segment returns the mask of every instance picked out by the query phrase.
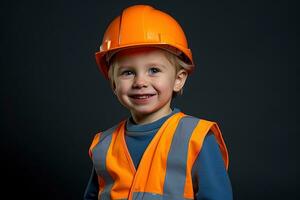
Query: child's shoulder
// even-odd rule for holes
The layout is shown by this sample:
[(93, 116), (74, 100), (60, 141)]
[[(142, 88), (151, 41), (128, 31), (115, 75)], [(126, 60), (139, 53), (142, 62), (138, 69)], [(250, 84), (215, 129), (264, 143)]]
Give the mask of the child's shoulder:
[(92, 156), (92, 152), (96, 146), (100, 144), (102, 142), (108, 139), (109, 141), (110, 137), (119, 124), (117, 124), (113, 126), (112, 127), (107, 129), (103, 131), (102, 130), (98, 130), (93, 136), (92, 142), (90, 146), (89, 151), (90, 157)]
[(184, 119), (187, 121), (197, 121), (201, 122), (200, 121), (208, 123), (215, 123), (214, 121), (209, 119), (205, 117), (199, 116), (190, 115), (186, 113), (184, 113), (185, 115)]
[(105, 130), (100, 130), (94, 135), (97, 136), (98, 134), (99, 140), (100, 141), (104, 140), (107, 136), (111, 135), (120, 124), (119, 122), (118, 124), (116, 124)]
[(217, 122), (214, 121), (204, 117), (200, 116), (196, 116), (185, 114), (185, 116), (181, 119), (180, 123), (181, 123), (183, 127), (187, 127), (189, 129), (196, 129), (199, 131), (213, 132), (217, 132), (219, 129)]

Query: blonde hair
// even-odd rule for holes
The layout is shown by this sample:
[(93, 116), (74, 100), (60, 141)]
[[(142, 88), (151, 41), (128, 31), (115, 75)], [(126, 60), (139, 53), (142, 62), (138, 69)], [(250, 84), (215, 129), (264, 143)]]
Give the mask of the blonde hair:
[[(193, 65), (188, 64), (184, 62), (184, 61), (174, 54), (167, 50), (159, 48), (164, 54), (169, 62), (175, 67), (176, 73), (180, 71), (182, 69), (186, 70), (188, 73), (192, 71), (193, 67)], [(109, 62), (109, 66), (108, 75), (111, 86), (114, 87), (114, 78), (113, 73), (114, 75), (114, 70), (118, 65), (118, 60), (116, 55), (117, 53), (116, 54), (112, 56)], [(183, 93), (183, 87), (181, 90), (177, 92), (173, 92), (173, 98), (177, 96), (178, 95), (182, 95)]]

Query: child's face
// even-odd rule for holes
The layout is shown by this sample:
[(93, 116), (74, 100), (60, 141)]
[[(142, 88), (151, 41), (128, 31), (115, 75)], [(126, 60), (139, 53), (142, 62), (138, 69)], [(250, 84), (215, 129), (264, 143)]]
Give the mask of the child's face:
[(163, 51), (156, 48), (140, 48), (138, 49), (132, 49), (124, 50), (116, 55), (118, 64), (115, 67), (113, 75), (114, 83), (113, 89), (120, 102), (127, 108), (130, 110), (134, 120), (138, 123), (147, 123), (152, 122), (170, 113), (171, 111), (170, 107), (173, 91), (178, 92), (183, 87), (187, 74), (184, 69), (177, 72), (175, 68), (167, 59)]

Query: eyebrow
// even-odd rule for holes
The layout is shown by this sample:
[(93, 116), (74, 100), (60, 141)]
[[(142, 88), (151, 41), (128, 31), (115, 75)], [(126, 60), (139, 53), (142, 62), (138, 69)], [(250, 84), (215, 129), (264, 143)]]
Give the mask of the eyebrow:
[(154, 62), (149, 62), (151, 63), (146, 64), (146, 66), (154, 66), (152, 65), (159, 66), (165, 68), (167, 67), (165, 65)]
[(119, 65), (119, 66), (116, 71), (118, 73), (119, 73), (125, 70), (126, 71), (127, 70), (131, 70), (132, 69), (132, 65)]
[[(159, 66), (165, 68), (166, 68), (166, 66), (162, 64), (155, 62), (148, 62), (150, 63), (146, 63), (145, 66), (149, 67), (150, 66)], [(119, 69), (126, 68), (131, 68), (135, 66), (134, 64), (130, 64), (124, 63), (126, 64), (120, 64), (119, 62), (119, 68), (118, 66)]]

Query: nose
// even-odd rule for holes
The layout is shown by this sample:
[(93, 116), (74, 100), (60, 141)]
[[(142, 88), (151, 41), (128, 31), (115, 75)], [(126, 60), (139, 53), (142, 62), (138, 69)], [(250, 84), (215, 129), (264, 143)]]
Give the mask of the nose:
[(136, 75), (134, 79), (134, 81), (132, 87), (135, 88), (139, 88), (148, 87), (148, 80), (146, 76), (139, 74), (140, 75)]

